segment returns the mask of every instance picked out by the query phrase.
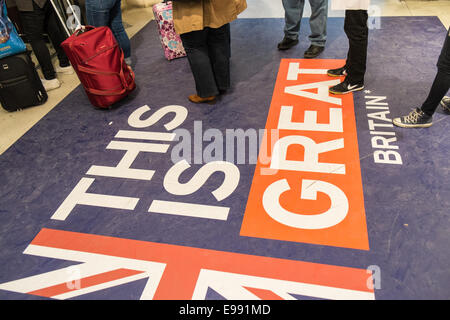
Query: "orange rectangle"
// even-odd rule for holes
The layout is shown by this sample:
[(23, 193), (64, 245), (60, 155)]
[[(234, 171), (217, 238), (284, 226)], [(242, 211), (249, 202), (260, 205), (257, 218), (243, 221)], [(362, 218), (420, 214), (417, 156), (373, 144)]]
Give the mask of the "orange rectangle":
[(266, 125), (266, 134), (261, 148), (240, 234), (246, 236), (366, 250), (369, 250), (355, 117), (354, 112), (353, 94), (349, 94), (340, 96), (329, 94), (328, 88), (344, 80), (327, 76), (326, 70), (341, 67), (346, 63), (342, 60), (324, 60), (282, 59)]

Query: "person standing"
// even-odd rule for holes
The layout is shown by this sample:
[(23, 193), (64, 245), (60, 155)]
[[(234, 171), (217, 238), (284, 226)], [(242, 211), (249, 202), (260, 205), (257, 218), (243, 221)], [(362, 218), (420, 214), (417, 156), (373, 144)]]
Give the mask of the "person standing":
[(364, 86), (364, 79), (366, 71), (367, 55), (369, 28), (368, 30), (368, 9), (370, 4), (370, 0), (332, 0), (332, 10), (345, 10), (345, 16), (344, 29), (349, 41), (349, 48), (345, 66), (336, 69), (328, 70), (328, 76), (336, 77), (345, 76), (345, 80), (341, 83), (329, 89), (330, 93), (337, 94), (346, 94), (351, 92), (363, 90)]
[(189, 63), (194, 79), (197, 93), (189, 96), (188, 99), (194, 103), (198, 103), (213, 102), (219, 94), (225, 93), (230, 87), (230, 58), (231, 54), (230, 41), (230, 23), (237, 18), (237, 16), (247, 8), (246, 0), (184, 0), (182, 1), (173, 1), (173, 17), (176, 32), (180, 35)]
[[(57, 77), (57, 73), (70, 74), (75, 73), (64, 51), (60, 45), (65, 39), (65, 34), (53, 8), (48, 0), (15, 0), (18, 9), (24, 32), (40, 65), (44, 79), (41, 80), (46, 92), (60, 87), (61, 84)], [(54, 68), (49, 50), (44, 39), (44, 33), (48, 34), (52, 44), (56, 51), (59, 63), (58, 67)]]
[(428, 95), (422, 106), (411, 111), (408, 115), (392, 119), (395, 126), (407, 128), (411, 128), (430, 127), (433, 123), (431, 118), (440, 104), (443, 110), (449, 112), (450, 110), (450, 105), (449, 98), (445, 96), (450, 88), (450, 27), (449, 27), (443, 47), (437, 63), (437, 73)]
[[(328, 4), (328, 0), (309, 0), (311, 8), (311, 16), (309, 21), (311, 32), (309, 39), (311, 43), (310, 47), (305, 51), (304, 56), (306, 58), (314, 58), (324, 51), (327, 35)], [(304, 10), (305, 0), (282, 0), (283, 5), (285, 12), (285, 17), (284, 38), (278, 45), (278, 50), (287, 50), (298, 44), (299, 33)]]
[(131, 47), (130, 40), (123, 25), (122, 17), (121, 0), (86, 0), (85, 4), (87, 24), (96, 27), (105, 26), (109, 27), (113, 33), (124, 54), (126, 64), (130, 67), (132, 63), (131, 54)]

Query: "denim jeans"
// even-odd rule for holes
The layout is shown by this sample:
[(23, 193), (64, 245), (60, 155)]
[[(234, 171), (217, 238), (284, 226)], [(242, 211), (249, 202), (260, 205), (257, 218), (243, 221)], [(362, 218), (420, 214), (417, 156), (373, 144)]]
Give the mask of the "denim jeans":
[[(325, 46), (327, 35), (328, 2), (328, 0), (309, 0), (311, 8), (310, 26), (311, 34), (309, 37), (311, 44), (319, 46)], [(301, 20), (303, 15), (305, 0), (282, 0), (283, 5), (285, 12), (285, 30), (284, 28), (285, 37), (292, 39), (297, 39), (300, 30)]]
[(218, 95), (220, 91), (225, 91), (230, 88), (230, 25), (227, 24), (219, 28), (211, 28), (207, 27), (202, 30), (181, 34), (181, 37), (196, 84), (197, 95), (203, 98)]
[(19, 13), (25, 34), (30, 42), (32, 49), (41, 67), (43, 75), (46, 80), (51, 80), (56, 78), (56, 74), (51, 60), (51, 56), (44, 39), (43, 35), (47, 33), (56, 51), (60, 66), (65, 67), (71, 65), (68, 59), (60, 45), (66, 38), (62, 27), (49, 1), (41, 9), (33, 0), (33, 11), (20, 11)]
[(129, 58), (131, 55), (131, 47), (129, 38), (124, 28), (122, 20), (121, 0), (86, 0), (86, 16), (88, 24), (95, 27), (108, 26), (112, 31), (119, 45), (123, 50), (125, 58)]

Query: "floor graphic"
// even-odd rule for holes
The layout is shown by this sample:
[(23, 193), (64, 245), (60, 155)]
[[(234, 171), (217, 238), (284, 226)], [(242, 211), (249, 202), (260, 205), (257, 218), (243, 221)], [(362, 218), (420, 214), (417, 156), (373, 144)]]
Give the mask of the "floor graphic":
[[(353, 104), (353, 94), (340, 97), (328, 95), (329, 87), (340, 83), (343, 79), (333, 79), (327, 76), (327, 70), (338, 68), (345, 64), (345, 60), (288, 60), (282, 59), (266, 126), (267, 137), (263, 140), (268, 147), (261, 149), (262, 154), (269, 149), (266, 164), (262, 156), (257, 166), (245, 213), (241, 235), (344, 247), (365, 250), (369, 249), (366, 224), (356, 128)], [(269, 139), (273, 132), (278, 136), (274, 139)], [(300, 187), (300, 191), (291, 191)]]
[[(327, 50), (315, 61), (300, 59), (307, 45), (308, 20), (302, 22), (302, 37), (298, 47), (285, 53), (275, 50), (283, 29), (283, 19), (243, 19), (232, 23), (232, 89), (213, 106), (190, 104), (186, 97), (194, 92), (194, 84), (186, 58), (167, 62), (162, 54), (156, 28), (153, 21), (132, 39), (138, 89), (118, 107), (109, 111), (93, 109), (81, 88), (75, 90), (0, 157), (0, 299), (438, 299), (450, 298), (449, 243), (450, 174), (449, 167), (449, 117), (438, 111), (431, 128), (411, 131), (392, 127), (391, 119), (424, 101), (435, 74), (437, 58), (447, 31), (436, 17), (381, 18), (381, 29), (371, 30), (366, 90), (347, 97), (328, 96), (325, 89), (330, 79), (319, 70), (340, 64), (346, 56), (347, 42), (343, 29), (343, 19), (330, 17)], [(180, 279), (180, 268), (187, 271)]]

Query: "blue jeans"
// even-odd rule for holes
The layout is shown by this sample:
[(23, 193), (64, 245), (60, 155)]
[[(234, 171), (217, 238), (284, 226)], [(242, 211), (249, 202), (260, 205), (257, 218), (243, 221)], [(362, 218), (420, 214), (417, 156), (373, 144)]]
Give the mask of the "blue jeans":
[[(325, 46), (327, 35), (328, 2), (328, 0), (309, 0), (312, 14), (311, 13), (310, 22), (311, 34), (309, 37), (311, 44), (319, 46)], [(303, 15), (305, 0), (282, 0), (283, 5), (285, 12), (285, 27), (284, 32), (286, 38), (297, 39), (300, 30), (301, 20)]]
[(123, 50), (125, 58), (129, 58), (131, 54), (131, 47), (129, 38), (123, 26), (122, 19), (121, 0), (86, 0), (86, 16), (88, 24), (95, 27), (108, 26), (112, 31), (119, 45)]

